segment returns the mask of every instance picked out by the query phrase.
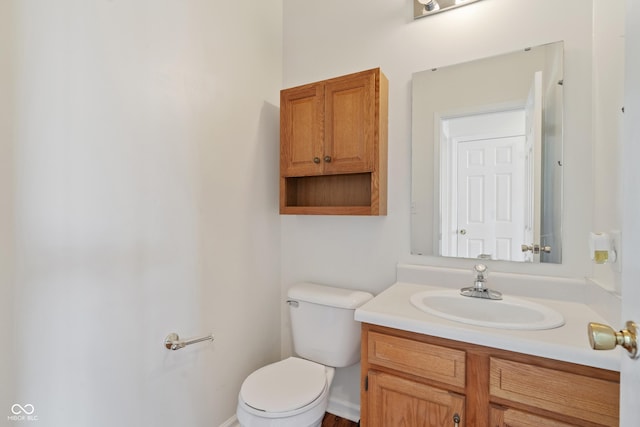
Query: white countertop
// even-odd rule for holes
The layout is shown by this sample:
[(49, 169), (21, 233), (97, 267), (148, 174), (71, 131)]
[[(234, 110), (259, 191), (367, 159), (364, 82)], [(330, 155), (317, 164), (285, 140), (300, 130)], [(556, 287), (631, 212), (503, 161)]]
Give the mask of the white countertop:
[(476, 326), (448, 320), (424, 312), (413, 306), (410, 302), (411, 295), (424, 290), (451, 289), (451, 286), (444, 287), (404, 282), (397, 282), (355, 311), (355, 320), (372, 324), (506, 350), (616, 371), (620, 371), (620, 361), (621, 353), (617, 351), (595, 351), (590, 348), (587, 332), (587, 326), (589, 322), (607, 323), (607, 321), (586, 304), (559, 299), (544, 299), (518, 296), (545, 305), (562, 313), (565, 319), (565, 324), (555, 329), (528, 331), (500, 329)]

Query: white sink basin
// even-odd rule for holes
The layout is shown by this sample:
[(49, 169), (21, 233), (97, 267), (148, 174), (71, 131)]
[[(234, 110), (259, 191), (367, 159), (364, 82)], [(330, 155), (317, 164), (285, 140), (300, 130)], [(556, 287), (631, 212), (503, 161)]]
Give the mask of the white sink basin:
[(473, 325), (503, 329), (530, 330), (539, 330), (555, 328), (564, 325), (564, 318), (559, 312), (540, 304), (519, 298), (504, 296), (502, 300), (496, 300), (468, 297), (460, 295), (458, 290), (437, 290), (418, 292), (410, 297), (410, 301), (416, 308), (436, 316), (447, 319)]

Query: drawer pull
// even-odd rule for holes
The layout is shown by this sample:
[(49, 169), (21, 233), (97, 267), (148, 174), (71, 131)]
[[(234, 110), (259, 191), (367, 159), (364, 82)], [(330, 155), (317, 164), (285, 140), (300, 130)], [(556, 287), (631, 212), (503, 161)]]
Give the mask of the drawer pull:
[(455, 413), (453, 416), (454, 427), (459, 427), (461, 419), (461, 418), (458, 413)]

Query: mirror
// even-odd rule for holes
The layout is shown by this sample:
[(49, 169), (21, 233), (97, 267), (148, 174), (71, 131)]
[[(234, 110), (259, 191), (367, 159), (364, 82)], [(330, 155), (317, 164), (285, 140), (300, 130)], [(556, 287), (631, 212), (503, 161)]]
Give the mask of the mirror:
[(562, 205), (563, 43), (557, 42), (503, 55), (445, 67), (413, 73), (411, 250), (412, 254), (527, 262), (562, 263)]

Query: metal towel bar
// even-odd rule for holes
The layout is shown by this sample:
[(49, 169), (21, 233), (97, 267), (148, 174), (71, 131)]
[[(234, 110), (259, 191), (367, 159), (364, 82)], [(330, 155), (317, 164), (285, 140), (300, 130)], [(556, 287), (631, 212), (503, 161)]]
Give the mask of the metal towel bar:
[(184, 340), (180, 340), (180, 339), (177, 333), (170, 333), (165, 339), (164, 344), (167, 350), (178, 350), (185, 347), (185, 346), (205, 341), (213, 341), (214, 339), (212, 334), (203, 337)]

